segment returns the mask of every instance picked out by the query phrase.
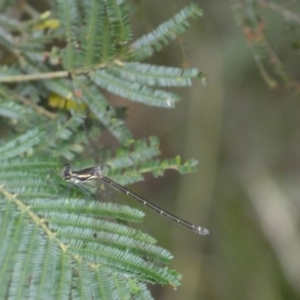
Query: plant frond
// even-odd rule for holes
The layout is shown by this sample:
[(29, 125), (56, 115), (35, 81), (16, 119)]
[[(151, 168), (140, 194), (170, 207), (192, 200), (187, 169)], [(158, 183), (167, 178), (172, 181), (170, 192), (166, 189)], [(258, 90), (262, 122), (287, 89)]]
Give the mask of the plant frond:
[[(284, 17), (291, 14), (291, 7), (286, 9), (283, 7), (279, 9), (273, 8), (277, 6), (270, 3), (264, 6), (262, 2), (258, 1), (250, 2), (241, 2), (241, 5), (234, 6), (233, 12), (235, 16), (237, 26), (239, 26), (243, 32), (248, 45), (253, 54), (254, 60), (264, 81), (271, 89), (275, 89), (281, 84), (288, 89), (293, 88), (298, 94), (299, 88), (299, 84), (288, 65), (287, 61), (282, 60), (281, 53), (278, 53), (276, 42), (278, 38), (274, 39), (272, 38), (273, 30), (270, 30), (270, 24), (268, 19), (270, 11), (274, 10), (276, 14), (275, 18), (285, 23), (288, 27), (293, 28), (293, 18)], [(291, 37), (288, 32), (291, 30), (284, 30), (286, 44), (293, 43), (290, 39), (289, 43), (288, 41)], [(293, 52), (289, 52), (288, 57), (291, 62), (293, 59)]]
[(0, 28), (0, 44), (3, 45), (9, 49), (10, 48), (11, 48), (14, 43), (13, 35), (11, 34), (3, 28)]
[(57, 256), (57, 265), (59, 268), (55, 270), (54, 275), (54, 285), (57, 287), (52, 293), (54, 299), (65, 299), (69, 298), (71, 286), (72, 286), (72, 274), (73, 262), (71, 257), (66, 249), (65, 251), (60, 251)]
[(117, 118), (115, 110), (112, 109), (108, 110), (107, 108), (109, 105), (105, 98), (97, 88), (82, 77), (74, 79), (74, 84), (77, 89), (81, 91), (81, 95), (80, 99), (88, 106), (90, 110), (98, 120), (108, 128), (119, 141), (123, 142), (131, 138), (131, 136), (127, 128), (126, 128), (123, 120)]
[(59, 95), (64, 98), (69, 99), (72, 94), (72, 88), (71, 81), (66, 79), (56, 79), (49, 81), (47, 81), (43, 82), (44, 87), (46, 87), (48, 91)]
[(179, 97), (175, 94), (168, 92), (160, 90), (153, 90), (143, 85), (137, 83), (124, 80), (109, 74), (106, 70), (99, 70), (90, 74), (91, 78), (93, 82), (112, 93), (134, 101), (146, 104), (152, 106), (163, 107), (170, 108), (174, 106), (175, 102), (179, 101)]
[(107, 274), (100, 269), (96, 269), (94, 270), (93, 271), (92, 278), (93, 279), (91, 280), (98, 284), (96, 285), (93, 291), (94, 293), (95, 299), (110, 299), (112, 296), (113, 292), (112, 281), (111, 277), (108, 277)]
[(103, 41), (103, 36), (105, 33), (105, 14), (104, 1), (89, 1), (83, 6), (84, 10), (85, 24), (83, 25), (82, 32), (80, 35), (80, 40), (82, 49), (81, 52), (81, 58), (80, 65), (85, 68), (90, 68), (94, 66), (94, 64), (99, 63), (101, 58), (101, 54), (105, 46), (102, 45)]
[(23, 120), (25, 119), (25, 115), (28, 111), (28, 108), (27, 108), (12, 101), (8, 101), (5, 99), (1, 99), (3, 97), (0, 97), (0, 112), (0, 116), (5, 117), (9, 119), (19, 120)]
[[(79, 67), (83, 69), (89, 69), (102, 62), (106, 63), (116, 56), (119, 51), (122, 55), (123, 45), (131, 39), (132, 34), (127, 12), (127, 5), (122, 1), (108, 0), (110, 1), (89, 1), (83, 5), (75, 2), (67, 4), (73, 6), (72, 10), (67, 13), (67, 19), (64, 13), (67, 6), (63, 1), (58, 1), (58, 9), (62, 14), (58, 14), (65, 34), (67, 45), (62, 54), (64, 67), (68, 70), (74, 70), (74, 67)], [(81, 26), (81, 31), (74, 26), (74, 17)], [(82, 12), (78, 10), (82, 8)]]
[[(0, 292), (0, 297), (5, 299), (7, 295), (7, 289), (10, 288), (12, 292), (10, 294), (13, 298), (15, 295), (15, 290), (19, 283), (15, 280), (20, 279), (19, 275), (21, 271), (21, 265), (18, 260), (19, 268), (15, 268), (15, 258), (21, 255), (20, 250), (21, 252), (24, 241), (26, 241), (30, 233), (28, 217), (24, 214), (16, 214), (15, 210), (10, 203), (5, 202), (1, 195), (2, 204), (4, 204), (0, 206), (6, 209), (2, 214), (1, 220), (3, 220), (1, 226), (5, 232), (1, 231), (0, 235), (3, 240), (1, 241), (0, 272), (1, 287)], [(11, 276), (6, 276), (9, 272)], [(22, 231), (25, 226), (26, 230)]]
[(17, 20), (5, 15), (6, 14), (1, 14), (0, 17), (0, 23), (1, 27), (6, 28), (11, 30), (15, 30), (15, 28), (17, 28), (21, 27), (21, 23)]
[(115, 49), (112, 38), (110, 34), (110, 27), (109, 18), (106, 14), (103, 26), (103, 33), (102, 38), (103, 38), (102, 42), (103, 48), (102, 46), (102, 51), (101, 55), (103, 63), (104, 62), (109, 62), (114, 57), (115, 53)]
[(31, 298), (40, 299), (50, 297), (54, 299), (52, 295), (56, 292), (53, 290), (53, 286), (57, 286), (58, 282), (54, 280), (57, 279), (57, 275), (55, 279), (56, 270), (59, 270), (60, 266), (58, 262), (58, 258), (60, 254), (60, 250), (57, 246), (55, 239), (46, 236), (42, 232), (40, 235), (41, 242), (38, 251), (39, 255), (34, 262), (33, 266), (34, 270), (32, 274), (32, 285), (29, 285), (30, 293), (34, 296)]
[(41, 141), (44, 136), (44, 132), (42, 132), (38, 129), (33, 129), (24, 134), (18, 138), (13, 140), (9, 142), (4, 146), (3, 145), (0, 149), (0, 160), (8, 159), (9, 158), (22, 154)]
[(139, 285), (134, 285), (134, 283), (132, 282), (130, 282), (131, 287), (133, 291), (133, 294), (135, 294), (137, 298), (137, 299), (144, 300), (151, 300), (153, 299), (146, 285), (141, 283), (137, 284)]
[[(67, 119), (65, 117), (58, 121), (54, 128), (52, 129), (47, 128), (48, 124), (46, 124), (44, 130), (48, 132), (47, 140), (43, 143), (39, 145), (37, 151), (41, 152), (46, 153), (52, 152), (55, 157), (63, 157), (69, 161), (70, 161), (79, 153), (83, 152), (86, 141), (85, 132), (81, 130), (82, 125), (85, 120), (79, 115), (77, 114)], [(58, 149), (57, 144), (61, 145)]]
[(147, 140), (129, 141), (126, 147), (119, 148), (116, 153), (116, 157), (109, 159), (106, 163), (106, 167), (113, 169), (121, 169), (131, 167), (137, 164), (151, 159), (158, 156), (160, 154), (159, 147), (159, 140), (155, 137), (150, 137), (148, 142)]
[(20, 246), (16, 255), (15, 260), (19, 262), (19, 268), (15, 268), (11, 278), (11, 290), (15, 292), (15, 294), (10, 296), (15, 299), (23, 299), (27, 297), (28, 289), (28, 274), (32, 274), (34, 272), (33, 268), (35, 260), (39, 258), (39, 244), (40, 234), (38, 226), (32, 225), (27, 219), (27, 223), (23, 224), (23, 228), (21, 230), (22, 236), (19, 242)]
[(57, 6), (58, 10), (57, 10), (62, 29), (67, 42), (66, 46), (62, 52), (62, 59), (63, 65), (66, 70), (72, 70), (78, 64), (77, 60), (78, 60), (77, 56), (78, 50), (76, 49), (78, 46), (77, 42), (78, 30), (78, 26), (77, 21), (78, 17), (77, 4), (77, 0), (57, 0)]
[(197, 77), (201, 76), (202, 73), (198, 70), (194, 68), (189, 69), (175, 68), (171, 67), (157, 66), (149, 64), (144, 64), (136, 62), (126, 63), (122, 66), (115, 65), (108, 68), (107, 72), (117, 77), (134, 82), (145, 85), (150, 86), (163, 86), (167, 87), (172, 86), (191, 86), (191, 79)]
[(128, 13), (127, 3), (123, 0), (120, 1), (112, 0), (107, 2), (107, 13), (109, 20), (111, 30), (110, 34), (114, 43), (115, 47), (121, 49), (121, 46), (129, 42), (132, 38), (132, 30), (131, 26), (129, 22)]
[(127, 149), (121, 148), (116, 153), (116, 157), (108, 160), (103, 171), (104, 174), (120, 184), (123, 185), (131, 184), (143, 180), (143, 174), (148, 173), (152, 173), (156, 177), (162, 176), (166, 170), (172, 169), (177, 171), (181, 174), (185, 174), (195, 172), (198, 162), (193, 159), (188, 160), (182, 164), (180, 157), (178, 156), (172, 159), (154, 160), (160, 153), (158, 140), (152, 136), (148, 142), (144, 140), (132, 142)]
[(169, 43), (169, 41), (173, 40), (180, 34), (187, 30), (189, 26), (188, 19), (192, 17), (200, 16), (202, 15), (202, 11), (196, 4), (192, 3), (191, 4), (182, 9), (182, 10), (169, 20), (161, 24), (158, 28), (146, 35), (135, 41), (132, 45), (132, 50), (131, 57), (139, 61), (151, 56), (156, 51), (160, 50)]

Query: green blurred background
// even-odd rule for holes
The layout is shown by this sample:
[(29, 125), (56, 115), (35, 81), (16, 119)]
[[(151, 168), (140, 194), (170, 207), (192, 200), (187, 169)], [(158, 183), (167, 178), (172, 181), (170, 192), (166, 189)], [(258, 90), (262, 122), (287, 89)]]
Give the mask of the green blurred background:
[[(199, 236), (147, 210), (146, 226), (159, 242), (174, 254), (173, 267), (183, 274), (182, 285), (175, 291), (170, 287), (152, 287), (154, 298), (166, 300), (223, 299), (248, 299), (259, 300), (300, 299), (299, 189), (300, 146), (299, 117), (300, 106), (298, 92), (284, 84), (280, 84), (272, 90), (263, 79), (242, 30), (236, 24), (234, 10), (244, 1), (195, 1), (204, 11), (204, 16), (192, 22), (191, 28), (182, 39), (176, 41), (155, 56), (150, 62), (164, 65), (181, 66), (186, 64), (197, 67), (207, 73), (209, 80), (205, 86), (195, 80), (192, 87), (180, 91), (183, 101), (173, 110), (166, 110), (125, 102), (130, 107), (128, 125), (137, 139), (156, 134), (161, 138), (163, 157), (171, 157), (179, 154), (184, 158), (196, 158), (199, 162), (198, 173), (179, 177), (175, 172), (167, 172), (165, 178), (155, 179), (148, 177), (144, 183), (136, 186), (135, 190), (165, 208), (196, 224), (207, 227), (211, 232), (209, 236)], [(276, 52), (296, 78), (299, 73), (299, 50), (293, 50), (288, 39), (286, 20), (282, 14), (268, 8), (261, 11), (266, 21), (266, 31), (275, 45)], [(140, 36), (171, 16), (190, 1), (137, 1), (134, 20), (136, 36)], [(280, 8), (287, 9), (296, 14), (300, 12), (298, 1), (271, 1)]]

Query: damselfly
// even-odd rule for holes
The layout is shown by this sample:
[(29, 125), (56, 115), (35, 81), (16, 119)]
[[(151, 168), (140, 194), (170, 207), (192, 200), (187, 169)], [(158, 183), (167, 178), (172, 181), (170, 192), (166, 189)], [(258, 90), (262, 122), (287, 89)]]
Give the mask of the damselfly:
[(210, 233), (206, 228), (192, 224), (159, 207), (151, 202), (136, 194), (130, 191), (126, 188), (107, 177), (103, 176), (102, 170), (99, 166), (95, 166), (83, 169), (77, 171), (73, 171), (70, 165), (68, 163), (63, 170), (63, 176), (64, 180), (72, 182), (76, 184), (85, 183), (94, 180), (99, 180), (107, 184), (129, 196), (133, 199), (139, 202), (160, 214), (161, 215), (191, 230), (196, 233), (202, 235), (206, 235)]

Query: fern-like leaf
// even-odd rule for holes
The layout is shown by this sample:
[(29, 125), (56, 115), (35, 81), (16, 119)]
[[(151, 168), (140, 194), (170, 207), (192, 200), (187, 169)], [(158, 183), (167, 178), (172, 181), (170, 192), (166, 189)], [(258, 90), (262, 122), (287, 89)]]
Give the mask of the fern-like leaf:
[(108, 14), (111, 30), (111, 36), (113, 39), (114, 43), (116, 47), (119, 46), (119, 47), (126, 43), (130, 41), (132, 37), (132, 31), (131, 26), (129, 22), (127, 5), (125, 1), (124, 0), (118, 1), (113, 0), (107, 2), (107, 16)]
[(126, 63), (122, 66), (115, 65), (109, 68), (108, 68), (107, 72), (117, 77), (144, 85), (153, 86), (187, 86), (191, 85), (191, 79), (199, 76), (202, 74), (196, 69), (185, 69), (168, 67), (158, 66), (147, 64), (136, 63), (132, 62), (133, 63)]
[(89, 1), (84, 5), (85, 19), (85, 24), (82, 30), (81, 38), (82, 56), (80, 64), (83, 68), (88, 68), (92, 67), (95, 63), (99, 63), (100, 61), (102, 49), (103, 47), (102, 42), (104, 31), (105, 13), (104, 5), (103, 1)]
[(122, 142), (128, 140), (131, 136), (128, 130), (124, 125), (124, 122), (121, 120), (116, 118), (114, 110), (107, 110), (108, 103), (100, 91), (96, 89), (94, 85), (90, 84), (84, 77), (79, 77), (74, 80), (74, 84), (76, 88), (81, 92), (80, 100), (87, 105), (96, 118), (110, 130), (114, 135), (116, 137)]
[(163, 160), (155, 159), (160, 153), (158, 140), (152, 136), (149, 141), (143, 140), (132, 142), (128, 144), (128, 148), (121, 148), (116, 153), (116, 157), (110, 159), (106, 162), (106, 166), (103, 171), (104, 174), (122, 185), (130, 184), (144, 180), (143, 175), (147, 173), (152, 173), (155, 177), (162, 176), (166, 170), (172, 169), (177, 171), (182, 174), (190, 173), (196, 171), (196, 167), (198, 163), (196, 160), (192, 159), (182, 163), (180, 157), (178, 156), (172, 159), (167, 159)]
[(76, 0), (57, 0), (58, 13), (61, 24), (64, 34), (66, 38), (67, 44), (62, 54), (62, 59), (65, 70), (72, 70), (77, 64), (77, 52), (76, 47), (78, 47), (77, 42), (78, 31), (77, 22), (78, 16), (77, 5)]
[(132, 44), (132, 52), (131, 57), (139, 61), (151, 56), (156, 51), (160, 50), (169, 43), (170, 40), (174, 40), (177, 36), (187, 30), (189, 26), (188, 20), (189, 18), (202, 15), (202, 11), (196, 4), (192, 3), (184, 8), (171, 19), (163, 23), (156, 29), (148, 34), (137, 40)]
[(114, 94), (119, 95), (130, 100), (146, 104), (153, 106), (164, 107), (170, 108), (174, 106), (175, 102), (179, 101), (180, 98), (176, 95), (172, 93), (160, 90), (153, 90), (143, 85), (133, 82), (123, 80), (117, 77), (111, 75), (107, 72), (103, 70), (99, 70), (91, 74), (91, 78), (93, 82)]
[(39, 143), (42, 139), (44, 135), (44, 132), (42, 132), (37, 129), (32, 129), (34, 130), (29, 131), (23, 135), (16, 139), (7, 143), (6, 145), (0, 148), (0, 154), (1, 160), (10, 158), (21, 154), (25, 152), (31, 148), (33, 146)]

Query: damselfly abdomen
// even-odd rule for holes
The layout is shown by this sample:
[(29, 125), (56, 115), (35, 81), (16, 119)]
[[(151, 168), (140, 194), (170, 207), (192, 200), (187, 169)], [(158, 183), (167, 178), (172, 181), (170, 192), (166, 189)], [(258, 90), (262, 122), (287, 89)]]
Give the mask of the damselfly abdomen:
[(95, 166), (75, 171), (73, 171), (71, 167), (68, 163), (64, 169), (63, 174), (63, 178), (67, 181), (72, 182), (76, 184), (85, 183), (94, 180), (98, 180), (106, 184), (127, 195), (133, 199), (139, 202), (148, 207), (154, 211), (167, 218), (191, 230), (196, 233), (201, 235), (205, 235), (209, 234), (208, 229), (193, 224), (180, 218), (169, 212), (161, 208), (156, 205), (124, 187), (111, 179), (102, 175), (102, 170), (99, 166)]

